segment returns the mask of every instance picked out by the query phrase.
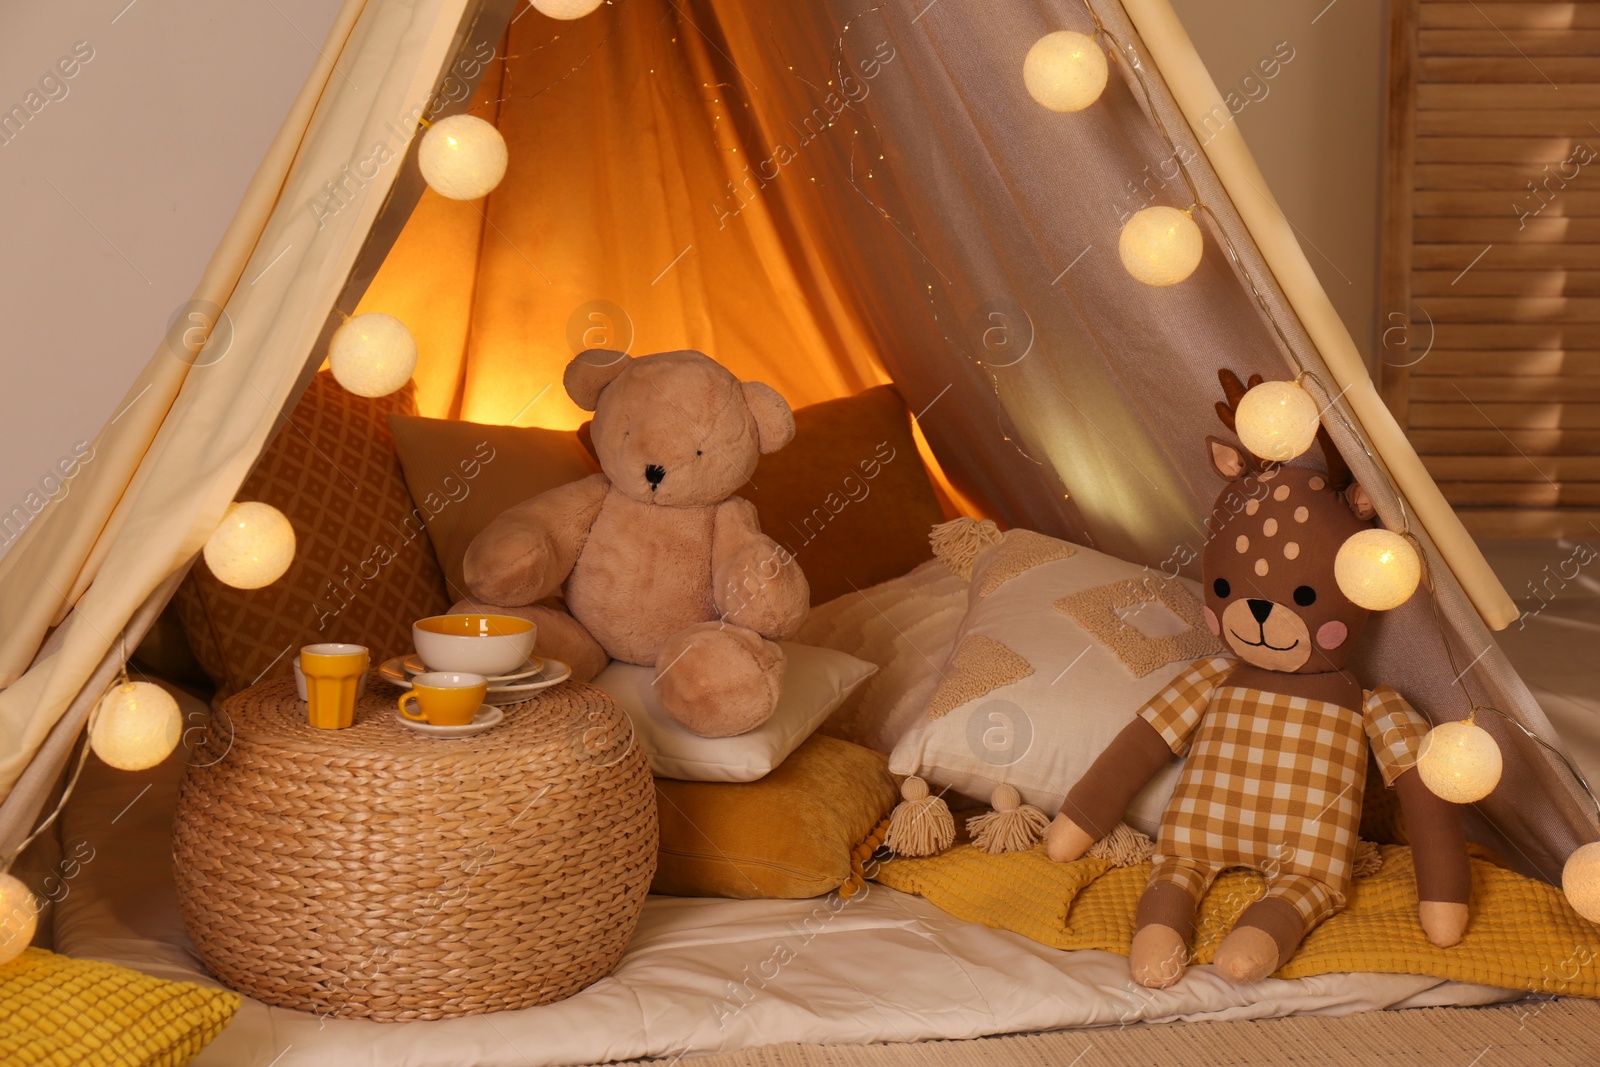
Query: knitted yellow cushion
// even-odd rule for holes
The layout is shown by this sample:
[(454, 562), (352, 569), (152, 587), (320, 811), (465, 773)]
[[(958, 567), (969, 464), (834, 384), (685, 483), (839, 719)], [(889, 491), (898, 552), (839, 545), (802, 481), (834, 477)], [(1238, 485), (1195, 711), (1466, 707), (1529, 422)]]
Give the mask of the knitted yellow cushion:
[(103, 962), (81, 960), (31, 948), (9, 964), (0, 967), (0, 1062), (9, 1067), (122, 1067), (182, 1067), (223, 1029), (240, 1007), (240, 995), (191, 984), (166, 981)]
[[(1566, 996), (1600, 997), (1600, 927), (1574, 913), (1559, 889), (1494, 865), (1483, 858), (1487, 853), (1473, 847), (1471, 922), (1461, 943), (1443, 950), (1426, 941), (1417, 919), (1414, 874), (1409, 848), (1384, 845), (1382, 869), (1353, 883), (1346, 909), (1317, 927), (1276, 977), (1290, 978), (1349, 971), (1404, 973)], [(1051, 863), (1041, 845), (1028, 852), (988, 855), (963, 842), (943, 854), (923, 859), (897, 858), (879, 866), (874, 878), (883, 885), (923, 896), (957, 918), (1012, 931), (1059, 949), (1099, 949), (1127, 955), (1134, 928), (1136, 905), (1149, 877), (1149, 863), (1114, 869), (1108, 861), (1087, 859), (1065, 864)], [(1208, 963), (1242, 911), (1264, 890), (1260, 875), (1235, 869), (1221, 875), (1201, 905), (1194, 948), (1196, 962)]]

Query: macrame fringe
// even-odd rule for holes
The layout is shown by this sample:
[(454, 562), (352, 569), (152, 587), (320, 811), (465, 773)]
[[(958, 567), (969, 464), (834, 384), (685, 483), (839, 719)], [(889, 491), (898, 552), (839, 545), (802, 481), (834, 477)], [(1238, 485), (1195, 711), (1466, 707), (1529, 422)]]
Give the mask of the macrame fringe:
[(968, 517), (959, 517), (932, 527), (929, 538), (935, 556), (956, 576), (970, 581), (973, 566), (978, 555), (986, 548), (1001, 541), (1004, 536), (992, 520), (978, 520)]
[(1377, 844), (1366, 840), (1358, 840), (1352, 864), (1353, 877), (1358, 878), (1369, 877), (1378, 873), (1383, 865), (1383, 856)]
[(950, 847), (955, 837), (954, 819), (943, 797), (930, 795), (926, 781), (913, 775), (904, 781), (901, 788), (903, 800), (891, 814), (884, 844), (899, 856), (922, 857), (936, 854)]
[(1092, 846), (1087, 852), (1087, 856), (1108, 861), (1117, 867), (1129, 867), (1149, 860), (1153, 851), (1153, 843), (1150, 838), (1124, 823), (1119, 823), (1114, 830)]
[(1020, 795), (1015, 788), (1003, 783), (994, 790), (991, 802), (994, 810), (968, 818), (966, 827), (974, 845), (985, 853), (996, 854), (1030, 850), (1041, 841), (1050, 824), (1050, 818), (1038, 808), (1031, 805), (1022, 804)]

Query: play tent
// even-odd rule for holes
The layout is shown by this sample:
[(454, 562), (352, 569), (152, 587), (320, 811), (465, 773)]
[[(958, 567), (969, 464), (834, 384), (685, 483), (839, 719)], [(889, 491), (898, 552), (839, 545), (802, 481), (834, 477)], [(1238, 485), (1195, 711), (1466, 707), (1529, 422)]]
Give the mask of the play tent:
[[(1592, 802), (1561, 757), (1562, 743), (1492, 638), (1517, 612), (1377, 396), (1358, 348), (1334, 312), (1167, 0), (899, 5), (840, 0), (775, 5), (736, 0), (621, 0), (556, 31), (509, 0), (349, 0), (193, 296), (217, 329), (197, 350), (164, 339), (93, 447), (97, 458), (0, 563), (0, 855), (10, 855), (45, 811), (95, 704), (167, 601), (324, 358), (331, 331), (357, 309), (390, 311), (413, 325), (424, 355), (415, 377), (420, 412), (437, 417), (571, 428), (582, 418), (560, 393), (560, 370), (578, 347), (708, 351), (742, 377), (768, 381), (797, 406), (892, 381), (907, 402), (948, 498), (961, 507), (1157, 567), (1195, 573), (1216, 483), (1204, 455), (1219, 367), (1303, 381), (1327, 412), (1326, 427), (1388, 527), (1413, 534), (1423, 548), (1429, 585), (1367, 635), (1364, 673), (1402, 689), (1435, 722), (1464, 718), (1476, 705), (1506, 755), (1503, 785), (1473, 813), (1471, 833), (1530, 875), (1557, 882), (1566, 856), (1597, 835)], [(513, 165), (486, 201), (447, 201), (425, 192), (415, 158), (419, 122), (471, 109), (503, 131)], [(1035, 105), (1016, 76), (1030, 43), (1052, 30), (1099, 28), (1114, 57), (1109, 88), (1090, 109), (1061, 115)], [(1156, 289), (1131, 279), (1115, 252), (1122, 219), (1146, 205), (1200, 206), (1205, 257), (1186, 282)]]

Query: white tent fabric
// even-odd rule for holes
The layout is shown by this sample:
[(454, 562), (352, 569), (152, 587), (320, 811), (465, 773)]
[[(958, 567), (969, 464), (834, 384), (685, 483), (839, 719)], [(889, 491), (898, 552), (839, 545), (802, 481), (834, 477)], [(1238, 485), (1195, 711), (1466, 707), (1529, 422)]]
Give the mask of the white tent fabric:
[[(418, 115), (435, 93), (461, 22), (466, 0), (349, 0), (334, 26), (321, 61), (289, 116), (196, 297), (221, 307), (229, 327), (229, 349), (181, 359), (163, 344), (131, 391), (120, 420), (111, 423), (95, 442), (98, 462), (83, 475), (92, 478), (32, 527), (0, 565), (0, 607), (10, 623), (0, 654), (0, 747), (0, 796), (7, 796), (59, 720), (73, 719), (52, 755), (58, 769), (88, 712), (141, 632), (123, 631), (137, 616), (146, 625), (170, 592), (221, 517), (295, 395), (298, 382), (400, 167), (386, 166), (338, 213), (317, 217), (306, 206), (324, 199), (323, 185), (382, 141), (402, 158)], [(0, 808), (0, 854), (22, 840), (44, 794), (41, 789), (27, 802)], [(46, 625), (64, 615), (41, 647)]]

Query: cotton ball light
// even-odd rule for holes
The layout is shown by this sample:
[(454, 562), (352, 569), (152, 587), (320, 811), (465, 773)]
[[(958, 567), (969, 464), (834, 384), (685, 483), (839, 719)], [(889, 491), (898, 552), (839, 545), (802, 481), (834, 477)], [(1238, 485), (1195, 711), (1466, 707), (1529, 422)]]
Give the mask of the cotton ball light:
[(1421, 561), (1411, 544), (1402, 536), (1386, 529), (1372, 528), (1359, 531), (1346, 539), (1336, 554), (1334, 568), (1336, 582), (1346, 597), (1358, 606), (1373, 611), (1391, 610), (1406, 602), (1416, 589), (1421, 577)]
[(182, 733), (182, 715), (174, 697), (153, 683), (129, 681), (117, 686), (102, 698), (91, 731), (90, 744), (96, 755), (107, 764), (121, 770), (136, 771), (150, 768), (165, 760), (176, 748)]
[(1291, 381), (1264, 381), (1246, 392), (1235, 408), (1235, 428), (1243, 445), (1254, 455), (1264, 460), (1283, 463), (1302, 455), (1314, 441), (1320, 424), (1320, 411), (1315, 401), (1303, 387)]
[[(1563, 868), (1562, 886), (1569, 904), (1582, 916), (1592, 922), (1600, 923), (1600, 842), (1592, 842), (1580, 847), (1570, 855)], [(4, 951), (0, 950), (0, 959)]]
[(421, 173), (428, 186), (446, 198), (457, 200), (474, 200), (485, 196), (499, 184), (507, 170), (508, 152), (504, 138), (492, 124), (476, 116), (457, 114), (433, 122), (422, 138), (418, 158)]
[(294, 530), (282, 512), (268, 504), (257, 502), (233, 502), (228, 508), (221, 522), (205, 543), (203, 553), (206, 564), (216, 578), (225, 584), (238, 589), (256, 589), (271, 584), (286, 572), (293, 560), (296, 544)]
[(34, 895), (22, 881), (8, 874), (0, 874), (0, 966), (10, 963), (28, 947), (36, 931), (38, 916), (38, 906)]
[(1137, 280), (1149, 286), (1169, 286), (1187, 279), (1198, 265), (1203, 253), (1203, 238), (1199, 227), (1188, 213), (1169, 206), (1154, 206), (1137, 211), (1122, 228), (1118, 245), (1119, 255), (1126, 269)]
[(1452, 803), (1464, 804), (1477, 802), (1491, 793), (1501, 777), (1503, 762), (1499, 746), (1488, 732), (1469, 720), (1436, 725), (1423, 739), (1418, 754), (1417, 769), (1425, 785), (1437, 796)]
[(1104, 52), (1091, 37), (1074, 31), (1057, 31), (1040, 38), (1030, 49), (1025, 58), (1023, 68), (1024, 83), (1029, 95), (1038, 103), (1054, 112), (1077, 112), (1095, 102), (1103, 92), (1108, 80), (1108, 63)]
[(531, 0), (532, 6), (541, 13), (549, 17), (562, 20), (573, 20), (587, 15), (599, 7), (603, 0)]
[(398, 318), (382, 313), (372, 312), (351, 317), (336, 330), (330, 342), (329, 353), (330, 369), (341, 386), (355, 395), (372, 398), (389, 395), (400, 389), (411, 379), (418, 361), (418, 348), (411, 332)]

